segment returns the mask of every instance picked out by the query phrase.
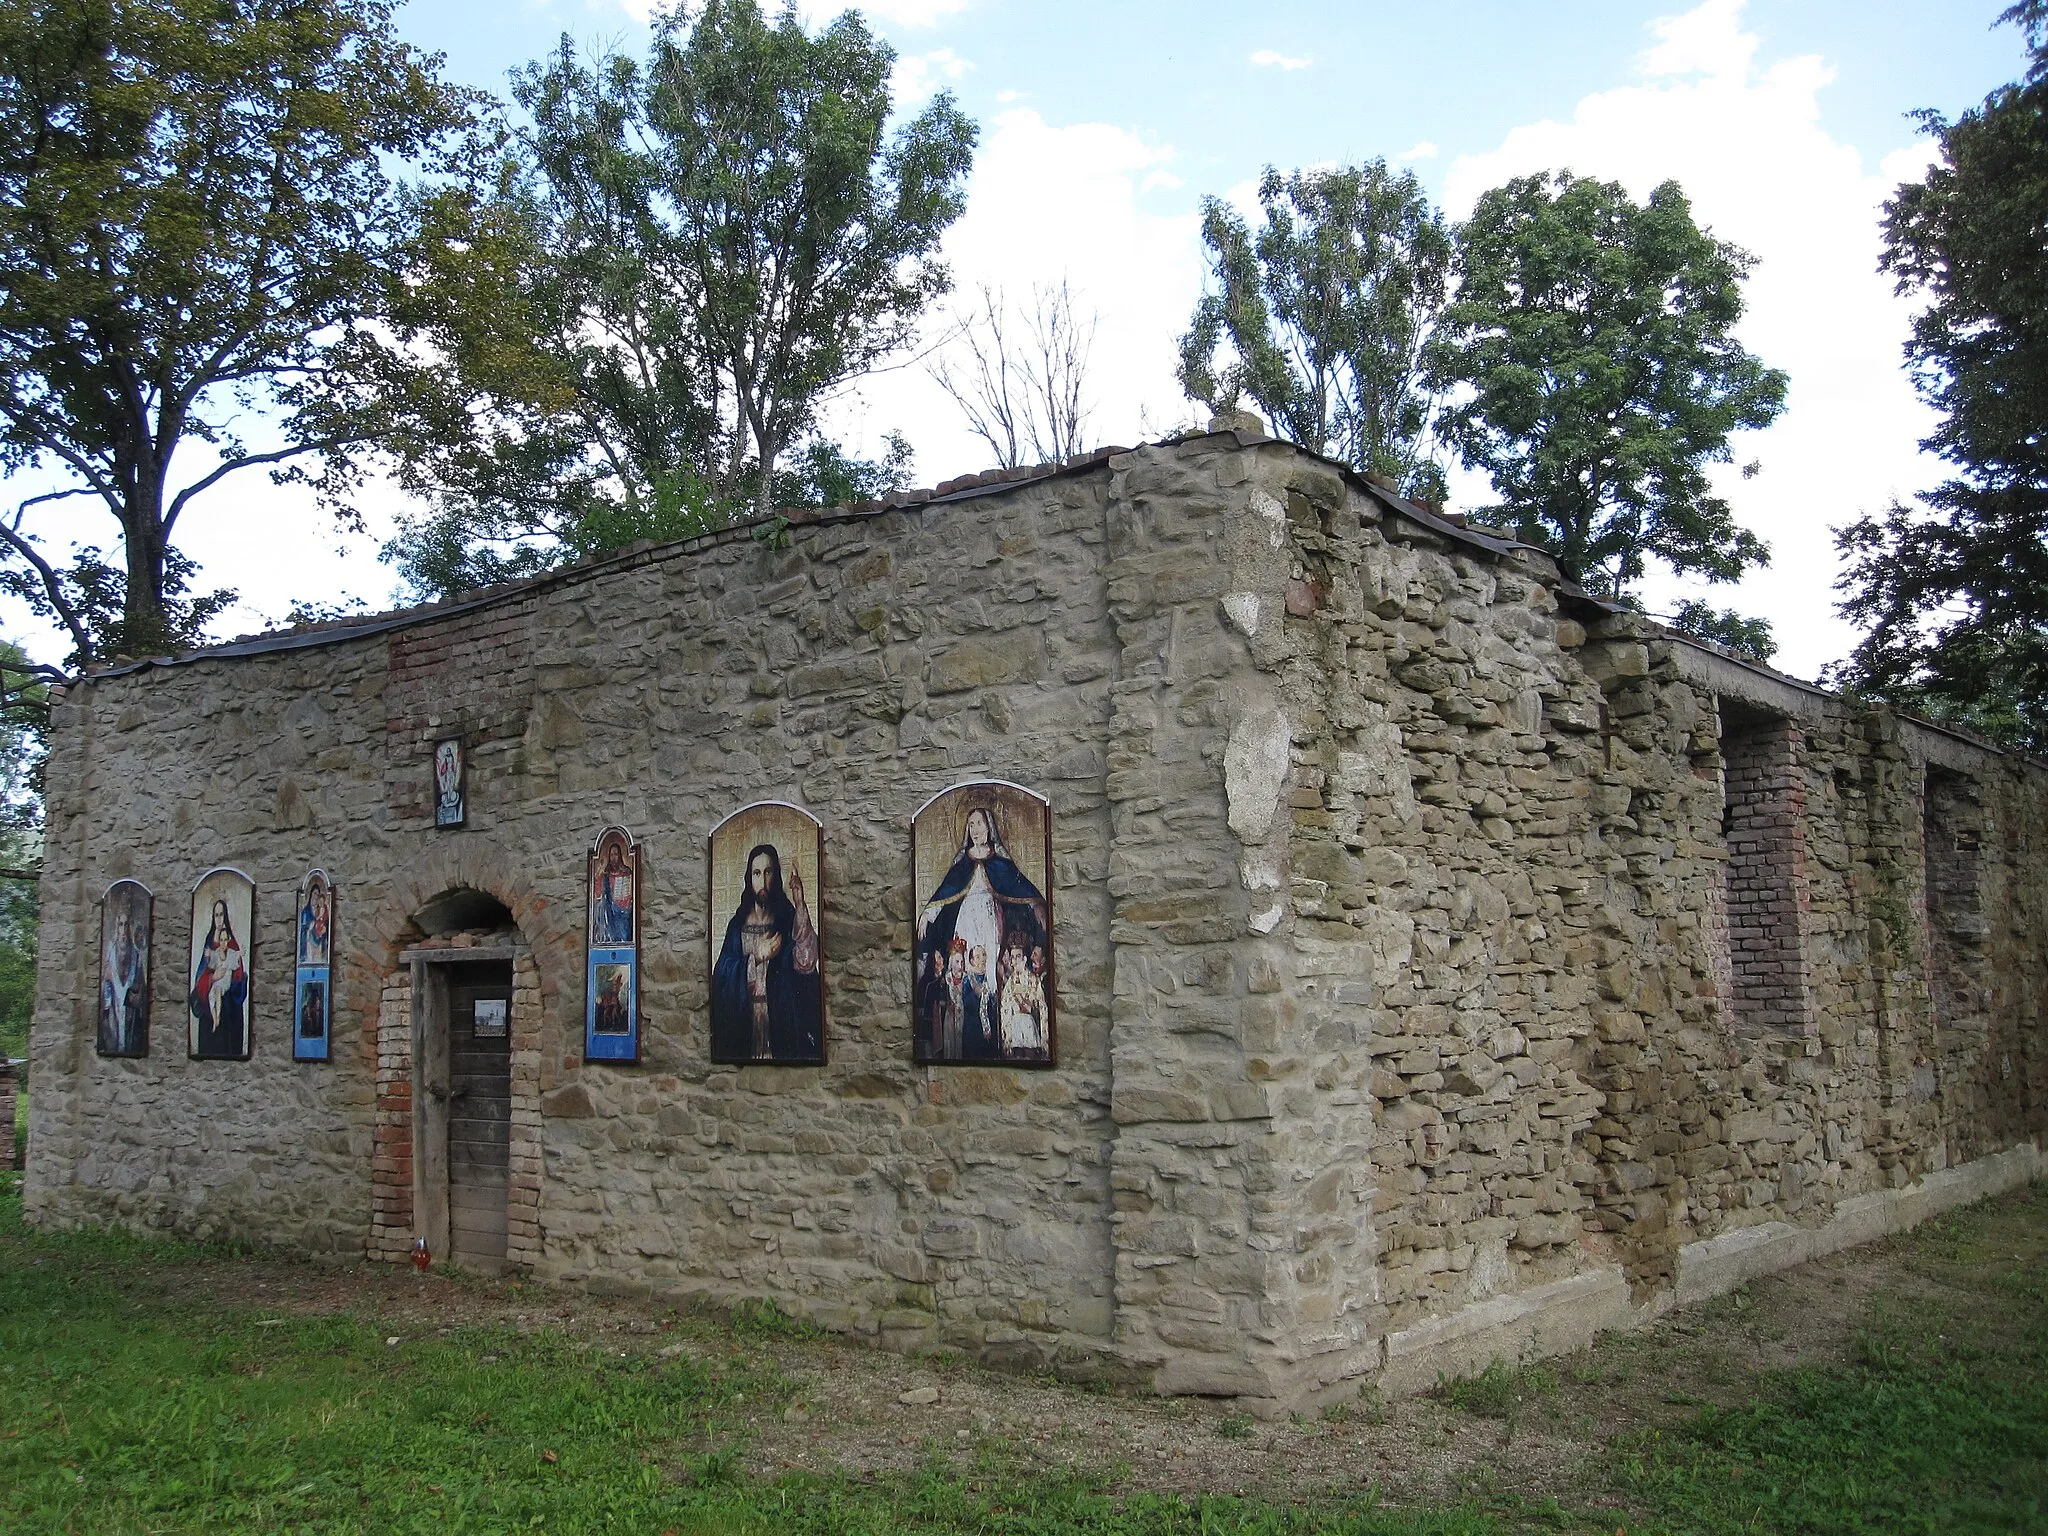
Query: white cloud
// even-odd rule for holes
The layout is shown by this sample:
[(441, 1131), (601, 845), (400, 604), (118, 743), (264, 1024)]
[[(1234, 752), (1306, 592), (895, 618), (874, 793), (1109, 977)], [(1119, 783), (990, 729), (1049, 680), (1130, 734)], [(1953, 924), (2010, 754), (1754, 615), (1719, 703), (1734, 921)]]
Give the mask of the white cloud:
[(1276, 67), (1288, 72), (1307, 68), (1313, 62), (1310, 56), (1289, 56), (1272, 49), (1259, 49), (1248, 55), (1248, 62), (1256, 67)]
[(1756, 35), (1740, 31), (1740, 15), (1746, 0), (1707, 0), (1691, 12), (1654, 19), (1649, 28), (1658, 41), (1637, 59), (1637, 68), (1647, 77), (1701, 74), (1740, 83), (1750, 70), (1759, 43)]
[(994, 99), (998, 104), (1009, 105), (1024, 100), (1027, 93), (1014, 89), (1007, 88), (996, 92)]
[(1434, 141), (1422, 140), (1394, 158), (1399, 163), (1404, 163), (1435, 158), (1439, 153), (1439, 147)]
[(929, 53), (898, 57), (891, 78), (891, 97), (898, 106), (907, 106), (935, 93), (946, 84), (958, 81), (974, 68), (973, 62), (960, 57), (950, 48), (943, 48)]
[[(1033, 284), (1069, 283), (1078, 311), (1098, 315), (1088, 384), (1096, 409), (1090, 423), (1091, 442), (1128, 444), (1176, 425), (1193, 414), (1174, 379), (1176, 337), (1185, 329), (1202, 282), (1197, 213), (1156, 214), (1145, 205), (1148, 186), (1171, 186), (1172, 150), (1107, 123), (1049, 124), (1034, 109), (1013, 108), (986, 124), (969, 191), (967, 211), (945, 240), (955, 282), (954, 303), (972, 304), (982, 283), (1003, 289), (1014, 304), (1028, 300)], [(826, 425), (869, 453), (892, 427), (903, 430), (917, 449), (916, 478), (924, 485), (991, 465), (990, 450), (967, 430), (958, 410), (919, 365), (874, 376), (835, 406)]]
[[(1736, 462), (1761, 461), (1762, 474), (1745, 482), (1733, 464), (1716, 470), (1717, 482), (1741, 520), (1772, 544), (1773, 565), (1728, 589), (1654, 581), (1645, 595), (1653, 609), (1690, 594), (1772, 619), (1781, 641), (1780, 666), (1808, 676), (1851, 646), (1855, 633), (1834, 614), (1830, 585), (1838, 566), (1829, 529), (1934, 482), (1939, 470), (1916, 447), (1933, 422), (1903, 373), (1900, 354), (1912, 311), (1877, 271), (1879, 206), (1900, 179), (1918, 175), (1926, 154), (1914, 148), (1889, 155), (1875, 169), (1822, 127), (1821, 93), (1834, 74), (1822, 59), (1807, 55), (1757, 65), (1758, 39), (1741, 28), (1742, 0), (1708, 0), (1693, 10), (1652, 23), (1655, 44), (1637, 61), (1646, 82), (1582, 98), (1569, 122), (1545, 121), (1513, 129), (1496, 151), (1457, 158), (1446, 175), (1446, 210), (1463, 217), (1483, 190), (1518, 175), (1559, 167), (1620, 182), (1639, 200), (1665, 178), (1681, 182), (1701, 222), (1757, 256), (1741, 336), (1749, 348), (1790, 375), (1787, 413), (1772, 427), (1735, 443)], [(1480, 477), (1458, 476), (1453, 488), (1461, 501), (1483, 501), (1488, 490)]]

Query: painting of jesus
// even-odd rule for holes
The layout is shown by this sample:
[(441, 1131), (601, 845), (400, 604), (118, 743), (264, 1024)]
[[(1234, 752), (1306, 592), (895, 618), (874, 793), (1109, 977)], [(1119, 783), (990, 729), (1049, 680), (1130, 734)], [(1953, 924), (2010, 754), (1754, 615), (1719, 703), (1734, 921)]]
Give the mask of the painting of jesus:
[(825, 1016), (820, 928), (821, 824), (799, 807), (764, 801), (735, 812), (710, 833), (710, 1043), (713, 1062), (814, 1066), (825, 1061)]
[(637, 879), (634, 864), (634, 850), (630, 837), (622, 828), (610, 828), (600, 837), (592, 864), (592, 885), (590, 894), (591, 946), (599, 948), (622, 947), (636, 944)]

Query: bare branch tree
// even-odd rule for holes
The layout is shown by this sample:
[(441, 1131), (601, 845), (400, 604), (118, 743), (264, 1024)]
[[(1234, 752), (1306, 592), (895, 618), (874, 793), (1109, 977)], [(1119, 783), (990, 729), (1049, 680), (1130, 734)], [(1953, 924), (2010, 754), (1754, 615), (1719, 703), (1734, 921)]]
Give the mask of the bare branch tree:
[(1092, 310), (1084, 320), (1076, 315), (1068, 281), (1063, 277), (1057, 287), (1034, 287), (1029, 327), (1031, 346), (1022, 367), (1032, 387), (1035, 407), (1030, 423), (1033, 451), (1041, 461), (1063, 461), (1085, 452), (1084, 433), (1091, 406), (1086, 397), (1086, 379), (1098, 317)]
[(971, 430), (988, 444), (1001, 467), (1013, 468), (1027, 462), (1063, 461), (1084, 451), (1084, 433), (1091, 408), (1085, 383), (1098, 317), (1077, 318), (1068, 282), (1063, 279), (1056, 287), (1034, 285), (1030, 309), (1020, 317), (1013, 315), (1003, 290), (981, 284), (976, 305), (956, 325), (956, 358), (939, 362), (928, 371), (964, 413)]
[(954, 362), (943, 358), (929, 369), (932, 377), (962, 410), (972, 431), (990, 445), (1000, 467), (1013, 468), (1021, 462), (1019, 421), (1028, 411), (1029, 400), (1022, 377), (1014, 378), (1010, 349), (1005, 343), (1006, 306), (1002, 292), (984, 283), (978, 287), (979, 306), (959, 320), (953, 330), (967, 356)]

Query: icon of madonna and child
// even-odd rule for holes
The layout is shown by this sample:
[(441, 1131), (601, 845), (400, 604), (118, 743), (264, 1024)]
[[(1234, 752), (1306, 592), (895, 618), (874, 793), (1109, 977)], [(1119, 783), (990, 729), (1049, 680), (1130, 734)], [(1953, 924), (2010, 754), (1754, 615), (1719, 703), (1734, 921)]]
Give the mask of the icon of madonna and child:
[(916, 918), (915, 1059), (921, 1063), (987, 1063), (1028, 1066), (1053, 1064), (1055, 1058), (1053, 948), (1050, 914), (1050, 814), (1048, 802), (1016, 785), (982, 782), (953, 787), (927, 804), (913, 820), (913, 861), (922, 902)]
[(217, 869), (205, 874), (193, 889), (188, 1006), (190, 1017), (189, 1055), (202, 1059), (247, 1060), (250, 1054), (249, 1004), (250, 992), (249, 938), (253, 927), (254, 882), (235, 869)]
[(821, 823), (800, 808), (775, 801), (744, 806), (720, 823), (709, 836), (711, 1000), (711, 1059), (721, 1064), (818, 1065), (825, 1061), (825, 1017), (820, 929)]

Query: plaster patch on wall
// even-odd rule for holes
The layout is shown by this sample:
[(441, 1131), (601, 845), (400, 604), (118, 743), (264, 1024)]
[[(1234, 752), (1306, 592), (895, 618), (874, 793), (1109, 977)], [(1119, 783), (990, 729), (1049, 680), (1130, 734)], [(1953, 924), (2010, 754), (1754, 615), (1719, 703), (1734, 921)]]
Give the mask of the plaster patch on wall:
[(1240, 717), (1231, 730), (1224, 757), (1229, 826), (1243, 843), (1263, 843), (1270, 831), (1290, 765), (1291, 730), (1278, 708), (1270, 704), (1253, 709)]
[(1248, 591), (1239, 591), (1227, 594), (1222, 600), (1222, 605), (1232, 624), (1248, 637), (1256, 636), (1260, 617), (1260, 600), (1256, 594)]
[(1286, 513), (1284, 504), (1263, 490), (1254, 490), (1251, 499), (1251, 506), (1267, 523), (1268, 535), (1272, 548), (1279, 550), (1286, 539)]
[(1407, 913), (1374, 904), (1365, 907), (1350, 915), (1351, 921), (1360, 931), (1373, 958), (1373, 979), (1377, 985), (1392, 986), (1400, 979), (1413, 958), (1415, 922)]
[(1240, 865), (1241, 880), (1245, 889), (1253, 892), (1280, 890), (1282, 883), (1277, 857), (1263, 850), (1247, 852)]

